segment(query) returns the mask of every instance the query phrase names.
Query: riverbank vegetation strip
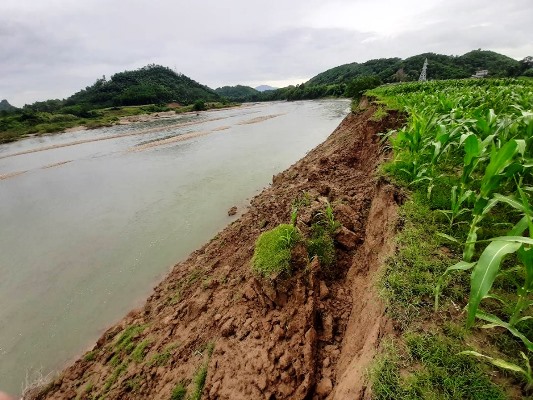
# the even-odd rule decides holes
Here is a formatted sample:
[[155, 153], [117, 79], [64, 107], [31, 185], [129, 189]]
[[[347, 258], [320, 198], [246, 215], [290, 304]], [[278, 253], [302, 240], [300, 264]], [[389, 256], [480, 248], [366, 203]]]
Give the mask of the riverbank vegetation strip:
[[533, 79], [475, 80], [471, 79], [414, 83], [384, 86], [367, 92], [380, 104], [407, 112], [408, 122], [403, 128], [383, 134], [383, 140], [393, 149], [393, 158], [382, 166], [382, 174], [409, 193], [401, 211], [402, 229], [397, 239], [397, 252], [388, 262], [381, 280], [381, 290], [389, 305], [388, 310], [399, 333], [386, 344], [372, 372], [374, 398], [380, 399], [479, 399], [532, 398], [533, 380], [530, 361], [533, 351], [533, 201]]

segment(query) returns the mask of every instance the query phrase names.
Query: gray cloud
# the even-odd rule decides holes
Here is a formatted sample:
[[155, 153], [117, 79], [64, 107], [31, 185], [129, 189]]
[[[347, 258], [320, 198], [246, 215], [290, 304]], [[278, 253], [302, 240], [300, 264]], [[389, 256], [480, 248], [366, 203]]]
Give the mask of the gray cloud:
[[460, 54], [476, 48], [492, 49], [518, 59], [533, 54], [533, 45], [529, 26], [533, 18], [533, 7], [528, 0], [514, 0], [488, 5], [486, 1], [428, 0], [422, 10], [414, 0], [399, 3], [386, 0], [360, 1], [274, 0], [260, 4], [242, 0], [191, 2], [164, 0], [149, 2], [145, 0], [87, 0], [80, 2], [61, 0], [3, 0], [0, 4], [0, 96], [18, 105], [44, 99], [65, 97], [94, 82], [98, 77], [152, 63], [166, 65], [212, 87], [228, 84], [258, 84], [278, 81], [301, 82], [326, 69], [345, 63], [383, 57], [405, 57], [427, 51], [449, 54]]

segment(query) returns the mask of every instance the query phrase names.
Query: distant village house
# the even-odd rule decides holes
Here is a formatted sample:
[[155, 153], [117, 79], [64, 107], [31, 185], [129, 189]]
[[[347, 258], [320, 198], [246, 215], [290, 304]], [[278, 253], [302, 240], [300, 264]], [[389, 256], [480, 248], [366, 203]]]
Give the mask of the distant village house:
[[475, 78], [484, 78], [488, 76], [489, 71], [487, 70], [477, 70], [475, 74], [470, 77]]

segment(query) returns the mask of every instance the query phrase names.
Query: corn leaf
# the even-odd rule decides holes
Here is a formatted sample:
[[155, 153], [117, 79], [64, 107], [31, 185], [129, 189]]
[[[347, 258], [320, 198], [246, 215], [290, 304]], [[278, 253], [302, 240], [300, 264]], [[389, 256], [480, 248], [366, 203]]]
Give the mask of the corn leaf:
[[464, 261], [460, 261], [452, 266], [448, 267], [444, 273], [441, 276], [437, 282], [435, 289], [435, 311], [438, 309], [439, 299], [443, 282], [445, 277], [451, 272], [456, 270], [460, 270], [465, 271], [471, 269], [476, 263], [474, 262], [468, 263]]
[[465, 139], [464, 144], [464, 149], [465, 153], [464, 160], [464, 165], [470, 165], [473, 159], [479, 157], [480, 153], [480, 142], [476, 135], [472, 134]]
[[476, 315], [478, 318], [490, 323], [490, 324], [482, 326], [484, 328], [493, 328], [497, 326], [507, 329], [512, 335], [520, 339], [524, 344], [529, 351], [533, 351], [533, 343], [523, 334], [519, 331], [513, 326], [508, 323], [503, 321], [497, 317], [491, 314], [480, 311], [478, 311]]
[[518, 143], [514, 140], [508, 140], [500, 149], [492, 151], [489, 164], [486, 169], [481, 184], [481, 197], [485, 197], [489, 195], [491, 191], [497, 187], [499, 183], [498, 175], [512, 162], [514, 156], [518, 150]]
[[501, 261], [505, 255], [516, 252], [520, 248], [521, 244], [512, 241], [494, 240], [487, 246], [481, 255], [472, 272], [471, 279], [471, 288], [468, 306], [467, 320], [466, 324], [468, 329], [473, 325], [480, 302], [489, 292], [500, 268]]
[[486, 359], [492, 364], [498, 367], [520, 373], [524, 374], [527, 378], [527, 373], [524, 369], [517, 365], [506, 361], [501, 359], [490, 357], [474, 351], [464, 351], [457, 354], [462, 355], [470, 355]]
[[522, 235], [529, 225], [529, 219], [526, 215], [512, 228], [512, 230], [508, 232], [508, 236], [518, 236]]
[[513, 243], [522, 244], [533, 245], [533, 239], [528, 237], [520, 236], [502, 236], [491, 239], [491, 241], [511, 242]]
[[522, 203], [514, 197], [512, 196], [505, 196], [498, 193], [496, 193], [492, 196], [496, 199], [500, 202], [501, 202], [505, 203], [518, 210], [524, 213], [526, 211]]

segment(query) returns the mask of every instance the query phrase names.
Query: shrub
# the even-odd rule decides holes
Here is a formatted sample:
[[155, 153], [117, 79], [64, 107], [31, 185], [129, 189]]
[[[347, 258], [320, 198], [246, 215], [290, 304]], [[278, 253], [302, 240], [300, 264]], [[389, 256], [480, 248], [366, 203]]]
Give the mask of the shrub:
[[206, 106], [204, 101], [200, 100], [199, 100], [195, 102], [193, 108], [194, 111], [201, 111], [206, 110]]
[[280, 274], [290, 274], [291, 270], [291, 250], [299, 239], [299, 233], [295, 226], [287, 224], [281, 224], [274, 229], [265, 232], [260, 235], [256, 242], [254, 254], [252, 261], [252, 268], [254, 272], [264, 277], [271, 277]]

